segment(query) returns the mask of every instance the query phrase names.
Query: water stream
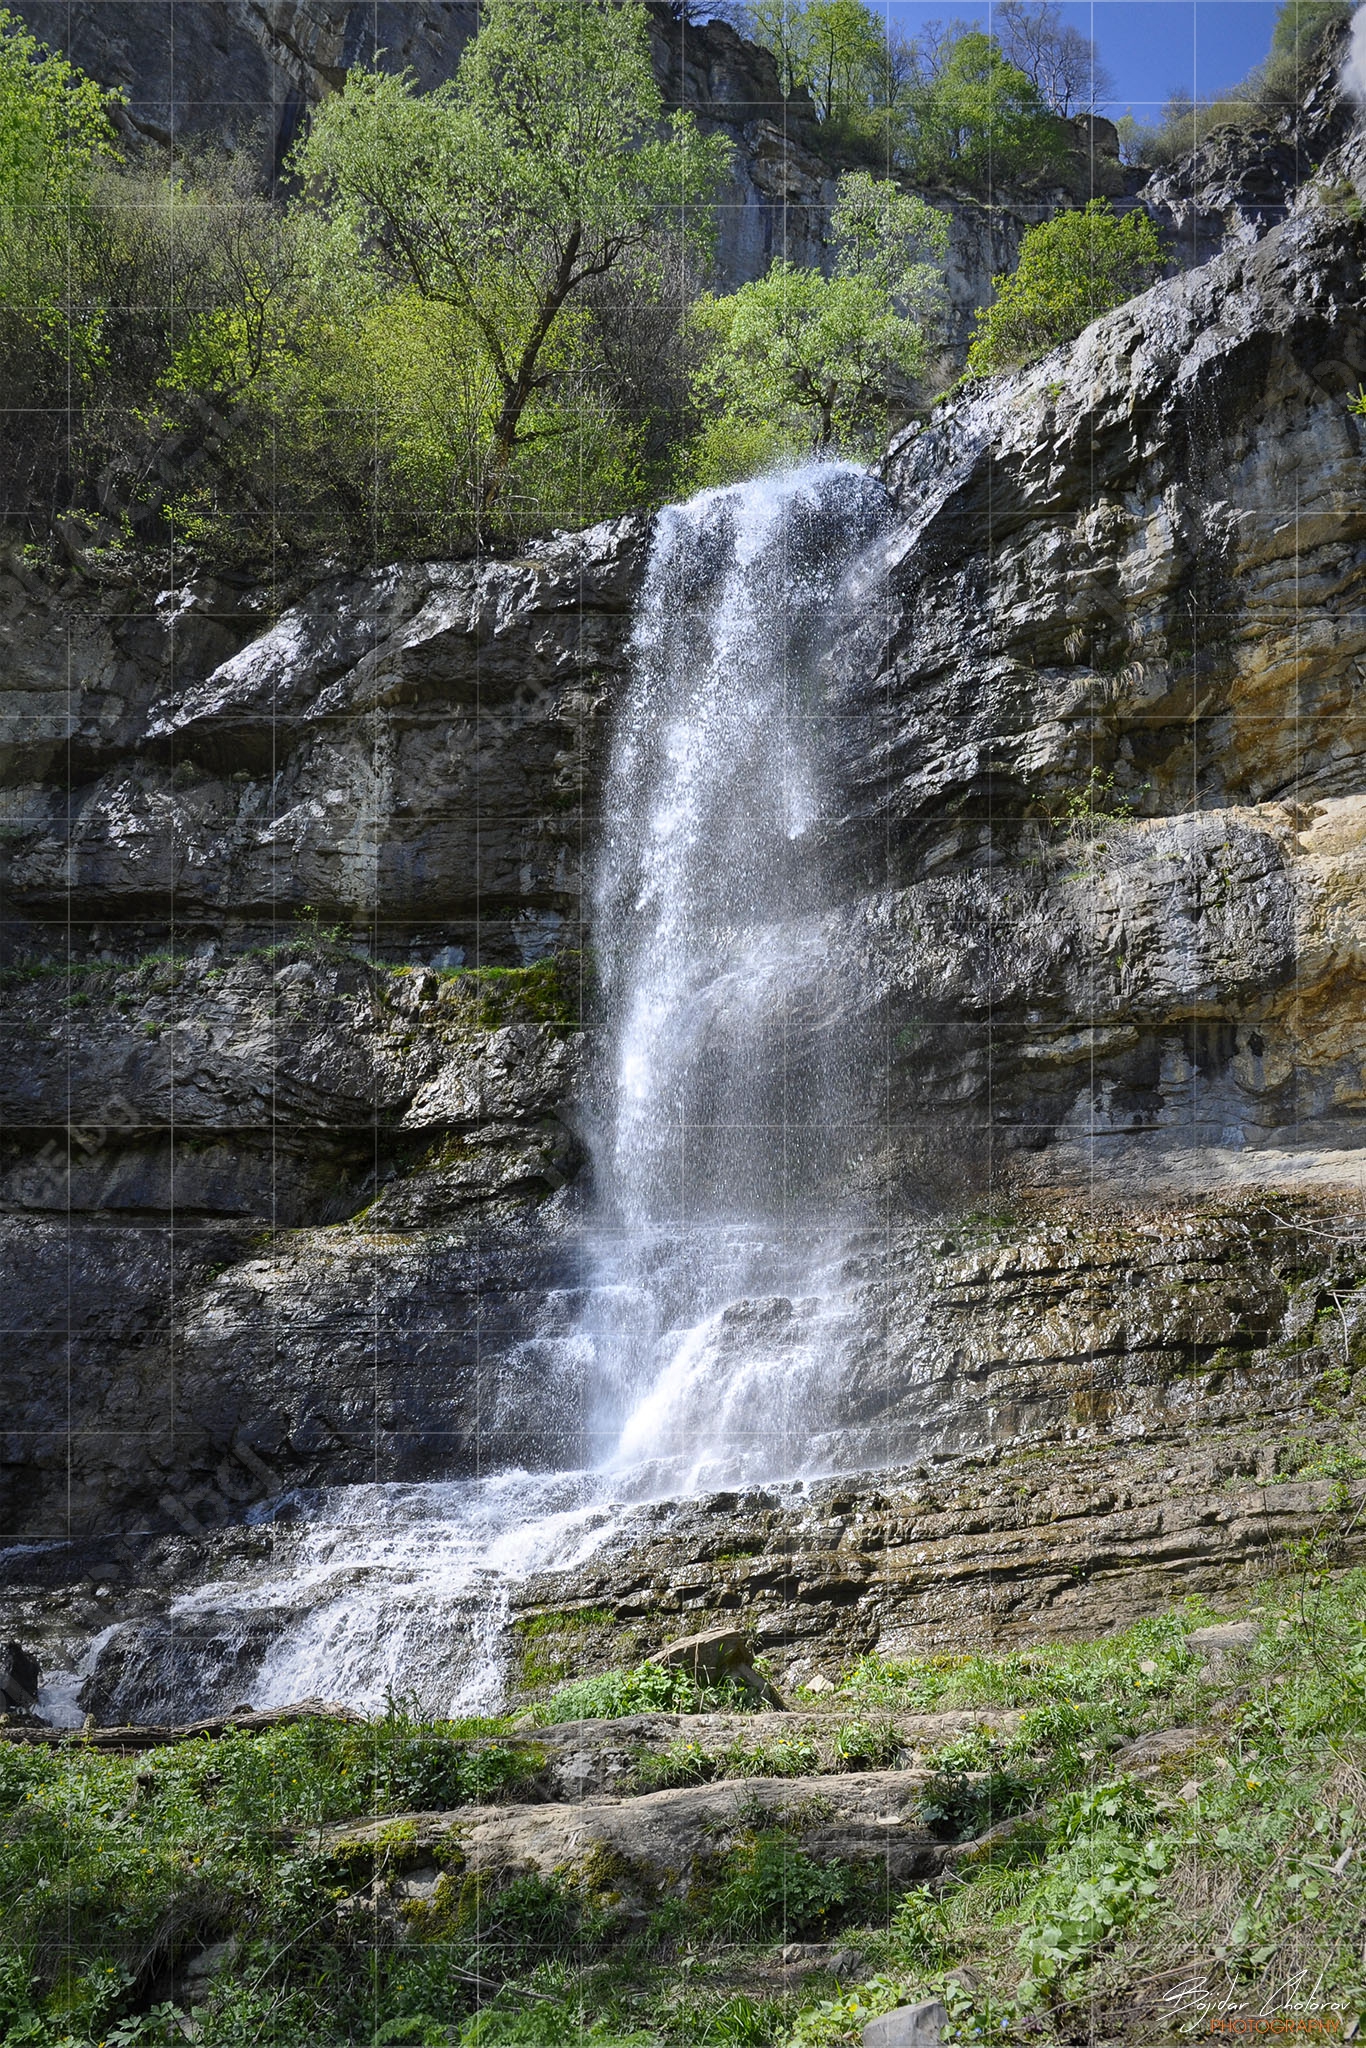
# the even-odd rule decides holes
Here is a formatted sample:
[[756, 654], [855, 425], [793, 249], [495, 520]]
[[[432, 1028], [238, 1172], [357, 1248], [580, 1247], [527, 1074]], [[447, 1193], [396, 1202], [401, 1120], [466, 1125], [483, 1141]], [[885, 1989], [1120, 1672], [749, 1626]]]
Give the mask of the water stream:
[[[587, 1131], [590, 1159], [579, 1286], [555, 1302], [533, 1344], [550, 1362], [545, 1384], [570, 1388], [581, 1469], [425, 1485], [344, 1487], [315, 1502], [283, 1573], [250, 1583], [204, 1585], [181, 1597], [162, 1621], [108, 1632], [89, 1652], [104, 1712], [167, 1718], [319, 1695], [373, 1708], [396, 1692], [435, 1712], [493, 1707], [501, 1694], [508, 1593], [531, 1572], [581, 1562], [641, 1504], [756, 1480], [787, 1482], [837, 1463], [843, 1391], [860, 1320], [848, 1280], [858, 1230], [865, 1055], [833, 983], [832, 923], [839, 918], [839, 697], [829, 679], [878, 570], [887, 504], [877, 483], [850, 466], [827, 463], [708, 493], [661, 513], [632, 636], [630, 687], [617, 711], [591, 894], [600, 1005]], [[78, 1714], [70, 1683], [49, 1699], [56, 1719]]]

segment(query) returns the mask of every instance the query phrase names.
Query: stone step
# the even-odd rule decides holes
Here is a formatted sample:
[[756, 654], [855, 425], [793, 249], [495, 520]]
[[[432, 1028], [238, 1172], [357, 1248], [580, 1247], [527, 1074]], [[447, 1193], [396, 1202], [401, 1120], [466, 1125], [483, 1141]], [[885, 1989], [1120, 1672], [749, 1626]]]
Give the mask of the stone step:
[[644, 1904], [651, 1889], [687, 1892], [693, 1883], [714, 1878], [719, 1858], [758, 1832], [779, 1829], [813, 1861], [874, 1865], [896, 1883], [932, 1877], [972, 1846], [939, 1842], [920, 1819], [920, 1793], [929, 1773], [888, 1770], [788, 1779], [770, 1778], [692, 1786], [636, 1796], [510, 1807], [471, 1807], [449, 1812], [419, 1812], [319, 1830], [308, 1839], [320, 1852], [343, 1859], [360, 1859], [368, 1852], [383, 1859], [393, 1889], [410, 1898], [432, 1897], [443, 1873], [513, 1876], [532, 1872], [591, 1882], [595, 1890], [616, 1894], [626, 1909]]

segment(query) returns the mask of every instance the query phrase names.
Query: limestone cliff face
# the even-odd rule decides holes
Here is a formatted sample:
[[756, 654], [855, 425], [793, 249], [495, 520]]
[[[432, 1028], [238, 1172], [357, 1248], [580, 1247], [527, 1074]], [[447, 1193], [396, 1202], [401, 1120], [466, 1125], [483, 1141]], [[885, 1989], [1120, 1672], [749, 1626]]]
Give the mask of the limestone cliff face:
[[[965, 393], [891, 450], [885, 473], [898, 518], [889, 570], [829, 678], [850, 802], [829, 839], [844, 895], [828, 936], [832, 988], [869, 1031], [866, 1173], [885, 1223], [859, 1254], [867, 1365], [834, 1457], [866, 1469], [895, 1441], [969, 1474], [1016, 1461], [988, 1502], [965, 1479], [960, 1528], [906, 1480], [869, 1507], [861, 1593], [806, 1594], [774, 1564], [774, 1642], [847, 1618], [849, 1644], [925, 1629], [933, 1574], [961, 1573], [963, 1608], [1017, 1556], [1020, 1615], [1106, 1574], [1135, 1588], [1156, 1555], [1211, 1587], [1265, 1559], [1265, 1531], [1304, 1535], [1325, 1506], [1314, 1494], [1223, 1511], [1221, 1489], [1277, 1484], [1300, 1469], [1286, 1446], [1349, 1428], [1361, 1264], [1344, 1193], [1358, 1186], [1366, 1064], [1366, 742], [1362, 426], [1348, 404], [1366, 374], [1358, 210], [1304, 202], [1279, 228], [1147, 293], [1023, 375]], [[559, 1458], [535, 1344], [566, 1261], [576, 1201], [582, 866], [649, 528], [636, 519], [542, 545], [514, 563], [408, 565], [324, 584], [275, 617], [257, 594], [198, 586], [156, 599], [18, 572], [4, 584], [6, 939], [3, 1197], [13, 1268], [5, 1527], [25, 1533], [209, 1529], [300, 1482], [469, 1470], [480, 1457]], [[611, 1584], [560, 1588], [564, 1600], [674, 1610], [628, 1556]], [[452, 966], [520, 968], [555, 956], [558, 994], [518, 981], [443, 979]], [[1049, 1456], [1096, 1480], [1053, 1511]], [[1045, 1564], [1061, 1521], [1078, 1536], [1061, 1578]], [[772, 1557], [806, 1538], [774, 1508]], [[812, 1020], [794, 994], [793, 1043]]]
[[[1365, 1041], [1361, 1035], [1364, 688], [1361, 612], [1366, 546], [1359, 421], [1348, 406], [1366, 369], [1358, 284], [1366, 239], [1353, 214], [1306, 208], [1264, 241], [1154, 289], [1024, 375], [993, 386], [892, 450], [887, 478], [906, 519], [887, 634], [878, 651], [879, 733], [864, 782], [867, 818], [891, 839], [900, 883], [864, 903], [867, 984], [881, 981], [893, 1026], [922, 1034], [899, 1070], [905, 1104], [960, 1104], [985, 1141], [1026, 1150], [1081, 1141], [1104, 1166], [1187, 1172], [1191, 1145], [1212, 1148], [1196, 1177], [1239, 1172], [1248, 1151], [1349, 1151], [1359, 1141]], [[958, 1027], [946, 1058], [935, 1035], [951, 1018]]]
[[102, 82], [125, 92], [127, 131], [160, 143], [205, 138], [255, 154], [267, 176], [277, 173], [309, 110], [327, 91], [338, 89], [347, 69], [381, 51], [394, 70], [411, 69], [425, 86], [449, 75], [478, 21], [475, 0], [382, 0], [378, 8], [341, 0], [203, 0], [188, 8], [165, 0], [127, 6], [115, 0], [77, 0], [72, 7], [49, 0], [28, 0], [17, 11], [36, 34]]

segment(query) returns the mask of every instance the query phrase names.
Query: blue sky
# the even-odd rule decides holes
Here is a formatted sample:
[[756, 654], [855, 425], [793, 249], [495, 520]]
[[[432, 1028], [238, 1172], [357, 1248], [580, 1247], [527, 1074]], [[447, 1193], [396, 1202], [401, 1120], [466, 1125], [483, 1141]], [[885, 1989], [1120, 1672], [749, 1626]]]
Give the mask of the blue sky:
[[[1267, 53], [1280, 0], [1065, 0], [1060, 9], [1064, 19], [1092, 37], [1117, 86], [1116, 98], [1104, 109], [1114, 115], [1130, 109], [1141, 118], [1149, 117], [1179, 85], [1197, 97], [1211, 97], [1238, 80]], [[937, 0], [874, 0], [878, 8], [912, 35], [925, 20], [955, 17], [988, 23], [989, 5]]]

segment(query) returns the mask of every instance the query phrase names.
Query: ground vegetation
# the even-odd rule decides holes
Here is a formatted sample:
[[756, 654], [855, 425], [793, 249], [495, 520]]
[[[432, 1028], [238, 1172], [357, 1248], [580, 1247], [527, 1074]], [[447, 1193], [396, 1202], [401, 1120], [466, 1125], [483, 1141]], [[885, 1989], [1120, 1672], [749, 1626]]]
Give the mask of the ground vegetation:
[[[569, 1690], [537, 1721], [423, 1722], [396, 1705], [373, 1722], [312, 1720], [113, 1755], [84, 1742], [0, 1742], [0, 2041], [82, 2048], [195, 2038], [209, 2048], [251, 2043], [748, 2043], [776, 2048], [844, 2048], [880, 2010], [937, 1995], [949, 2007], [951, 2040], [1060, 2043], [1165, 2028], [1164, 2039], [1206, 2038], [1212, 2016], [1333, 2013], [1345, 2029], [1366, 2010], [1360, 1863], [1366, 1820], [1366, 1578], [1331, 1572], [1317, 1549], [1265, 1587], [1222, 1646], [1198, 1634], [1214, 1617], [1194, 1601], [1098, 1641], [992, 1655], [862, 1659], [818, 1702], [832, 1736], [688, 1741], [640, 1755], [634, 1793], [728, 1778], [790, 1785], [791, 1827], [759, 1811], [720, 1845], [705, 1884], [642, 1891], [640, 1875], [607, 1863], [493, 1878], [429, 1871], [423, 1817], [532, 1798], [558, 1712], [714, 1711], [725, 1703], [672, 1675], [613, 1674]], [[812, 1857], [800, 1846], [801, 1779], [825, 1770], [914, 1771], [921, 1825], [958, 1850], [940, 1879], [892, 1885], [865, 1865]], [[957, 1731], [933, 1738], [923, 1717], [957, 1708]], [[611, 1723], [583, 1722], [580, 1745], [611, 1739]]]

